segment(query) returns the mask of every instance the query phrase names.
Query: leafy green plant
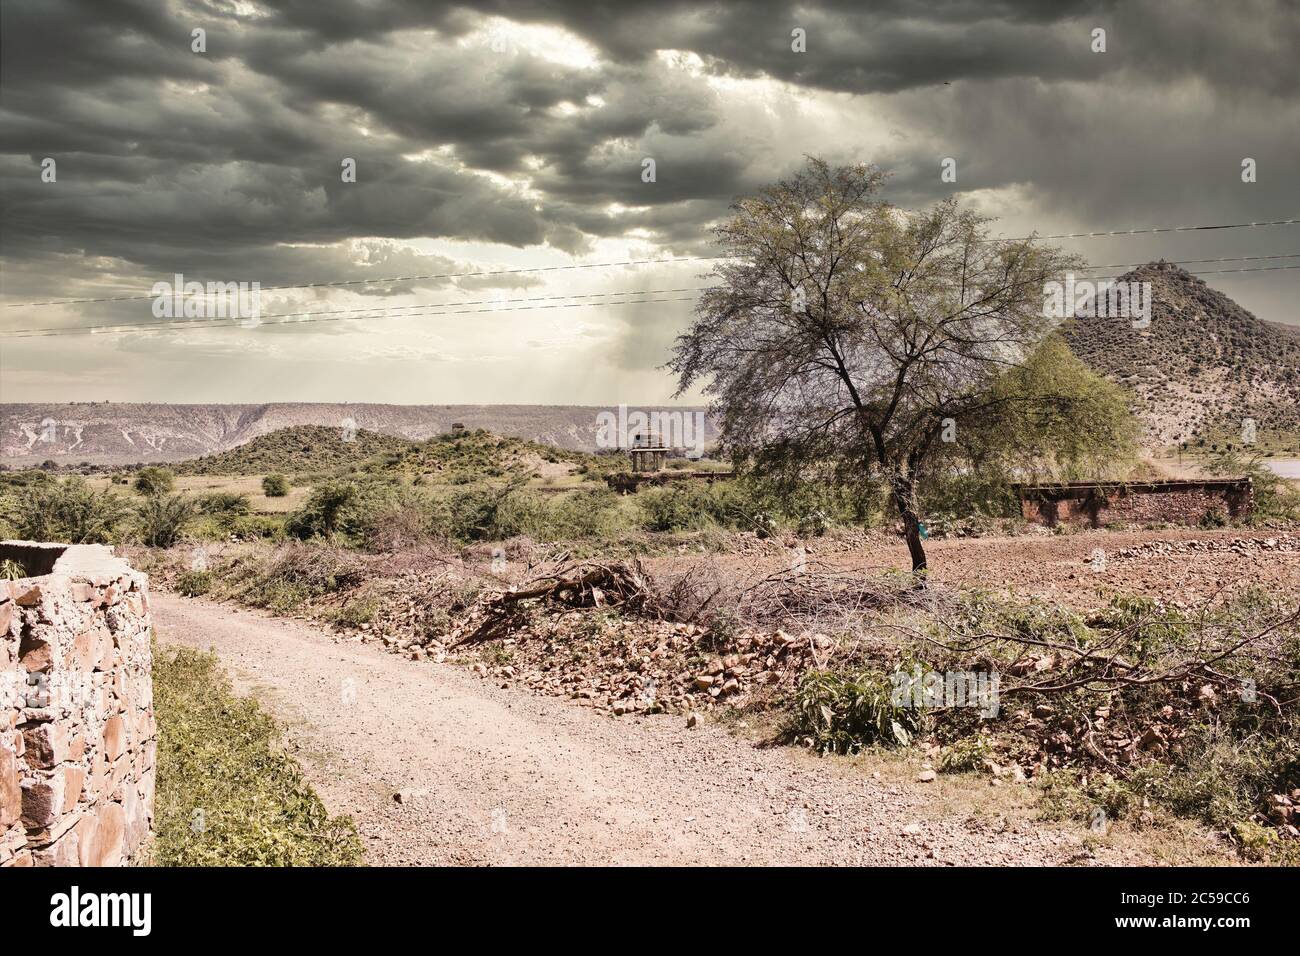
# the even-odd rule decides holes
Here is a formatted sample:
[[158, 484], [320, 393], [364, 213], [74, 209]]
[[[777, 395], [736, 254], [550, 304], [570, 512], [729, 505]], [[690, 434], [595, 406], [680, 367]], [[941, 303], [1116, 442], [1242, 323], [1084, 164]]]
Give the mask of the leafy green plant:
[[887, 675], [874, 672], [846, 674], [825, 670], [810, 670], [803, 675], [797, 693], [790, 731], [797, 736], [811, 739], [814, 749], [822, 753], [854, 753], [873, 745], [908, 746], [922, 727], [924, 716], [920, 708], [906, 706], [894, 700], [893, 685]]
[[938, 769], [942, 773], [961, 773], [975, 771], [981, 769], [985, 761], [991, 758], [992, 748], [989, 740], [982, 736], [971, 736], [957, 741], [941, 750]]
[[262, 486], [264, 494], [268, 497], [283, 497], [287, 495], [290, 489], [290, 485], [287, 477], [282, 474], [273, 473], [265, 476], [262, 480]]
[[238, 493], [217, 491], [203, 494], [195, 498], [196, 510], [201, 514], [230, 518], [247, 515], [251, 512], [251, 502], [248, 495]]
[[368, 624], [373, 622], [379, 611], [380, 603], [378, 599], [373, 597], [351, 599], [340, 608], [334, 616], [334, 620], [341, 625], [353, 628], [359, 628], [364, 624]]

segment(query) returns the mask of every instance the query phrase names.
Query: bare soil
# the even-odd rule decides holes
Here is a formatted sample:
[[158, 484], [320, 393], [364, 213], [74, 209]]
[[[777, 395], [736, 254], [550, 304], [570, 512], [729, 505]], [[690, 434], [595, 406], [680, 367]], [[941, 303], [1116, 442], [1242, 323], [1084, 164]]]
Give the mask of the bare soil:
[[[1300, 535], [1293, 530], [1175, 528], [1163, 530], [1099, 530], [933, 540], [926, 543], [931, 580], [954, 587], [982, 587], [1056, 601], [1081, 609], [1104, 603], [1104, 594], [1121, 592], [1149, 595], [1174, 603], [1193, 604], [1232, 588], [1257, 585], [1271, 589], [1300, 590]], [[806, 559], [840, 569], [856, 568], [868, 573], [910, 569], [908, 550], [900, 538], [880, 534], [845, 552], [832, 542], [808, 539]], [[754, 576], [788, 569], [794, 551], [770, 540], [750, 553], [720, 555], [719, 564]], [[670, 558], [647, 561], [653, 571], [680, 559]], [[1142, 554], [1125, 553], [1141, 546]]]
[[371, 864], [484, 865], [579, 864], [1037, 865], [1143, 863], [1135, 851], [1093, 845], [1082, 830], [1053, 829], [1022, 820], [934, 812], [929, 785], [874, 779], [852, 760], [818, 759], [788, 748], [766, 748], [707, 720], [690, 729], [680, 715], [611, 717], [561, 700], [503, 689], [456, 664], [406, 660], [372, 646], [343, 641], [307, 624], [157, 592], [150, 598], [159, 640], [216, 650], [242, 693], [251, 694], [288, 725], [288, 737], [308, 777], [330, 810], [354, 815]]

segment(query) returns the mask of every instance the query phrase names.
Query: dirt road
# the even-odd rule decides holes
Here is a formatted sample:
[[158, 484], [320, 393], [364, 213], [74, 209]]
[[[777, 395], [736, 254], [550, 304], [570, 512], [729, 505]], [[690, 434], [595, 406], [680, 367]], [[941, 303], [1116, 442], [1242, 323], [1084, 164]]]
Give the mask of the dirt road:
[[215, 649], [244, 693], [251, 693], [288, 725], [305, 771], [331, 811], [354, 815], [372, 864], [1053, 864], [1086, 858], [1079, 837], [1026, 824], [936, 816], [931, 799], [945, 783], [894, 786], [871, 778], [846, 760], [812, 758], [783, 748], [762, 749], [715, 726], [688, 728], [680, 717], [610, 718], [559, 700], [499, 688], [456, 665], [409, 661], [369, 646], [339, 641], [304, 624], [157, 592], [150, 597], [159, 640]]

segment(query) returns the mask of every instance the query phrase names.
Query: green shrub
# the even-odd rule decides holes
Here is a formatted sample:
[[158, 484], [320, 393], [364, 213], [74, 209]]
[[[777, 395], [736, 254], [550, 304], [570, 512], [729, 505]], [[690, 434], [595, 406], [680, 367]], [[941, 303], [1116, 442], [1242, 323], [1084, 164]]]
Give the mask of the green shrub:
[[[1300, 486], [1295, 486], [1268, 468], [1263, 455], [1257, 453], [1247, 456], [1226, 450], [1214, 456], [1206, 465], [1207, 471], [1213, 475], [1236, 477], [1248, 477], [1252, 479], [1253, 503], [1252, 521], [1264, 521], [1272, 519], [1291, 520], [1300, 519]], [[1227, 523], [1225, 515], [1223, 523]]]
[[301, 508], [291, 513], [285, 523], [285, 533], [303, 540], [316, 537], [356, 544], [362, 542], [383, 516], [407, 501], [408, 492], [394, 479], [361, 478], [354, 480], [329, 481], [316, 485]]
[[200, 514], [230, 518], [247, 515], [251, 512], [251, 502], [248, 495], [230, 492], [218, 492], [205, 493], [196, 497], [195, 501], [197, 510]]
[[181, 594], [188, 597], [200, 596], [206, 594], [211, 590], [213, 583], [213, 576], [211, 571], [187, 570], [178, 575], [176, 583], [176, 590]]
[[276, 724], [250, 699], [236, 697], [213, 655], [186, 648], [165, 651], [155, 645], [153, 675], [159, 739], [156, 782], [154, 864], [168, 866], [350, 866], [362, 863], [362, 846], [350, 817], [331, 817], [291, 756], [282, 749]]
[[906, 706], [894, 700], [893, 683], [886, 674], [867, 672], [850, 675], [824, 670], [810, 670], [803, 675], [798, 689], [791, 732], [800, 737], [810, 738], [814, 749], [822, 753], [854, 753], [872, 745], [907, 746], [922, 727], [923, 713], [920, 708]]
[[[528, 508], [521, 504], [507, 509], [509, 499], [520, 490], [516, 482], [500, 488], [483, 485], [474, 485], [455, 492], [436, 505], [436, 522], [452, 539], [463, 541], [495, 540], [510, 536], [504, 530], [512, 530], [526, 518]], [[502, 509], [510, 516], [508, 521], [503, 519]]]
[[716, 525], [729, 526], [739, 515], [729, 514], [722, 496], [714, 494], [709, 486], [689, 482], [658, 488], [651, 488], [639, 493], [637, 502], [642, 512], [642, 527], [649, 531], [666, 532], [695, 531]]
[[1229, 518], [1224, 508], [1218, 505], [1211, 505], [1205, 512], [1199, 522], [1200, 527], [1206, 529], [1212, 529], [1226, 527], [1229, 523]]
[[228, 532], [242, 540], [281, 540], [285, 535], [285, 520], [282, 516], [257, 514], [235, 517], [228, 525]]
[[368, 624], [373, 622], [379, 611], [380, 603], [378, 599], [373, 597], [351, 599], [333, 615], [333, 619], [339, 624], [353, 628], [359, 628], [364, 624]]
[[122, 497], [108, 490], [96, 493], [83, 478], [73, 476], [62, 481], [48, 480], [32, 483], [6, 496], [6, 518], [16, 536], [27, 540], [74, 543], [108, 543], [114, 540], [119, 525], [128, 513], [127, 503]]
[[264, 494], [268, 497], [283, 497], [287, 495], [290, 489], [290, 484], [286, 476], [279, 474], [268, 474], [262, 480], [262, 486]]
[[989, 740], [982, 736], [972, 736], [957, 741], [941, 750], [938, 769], [942, 773], [961, 773], [975, 771], [981, 769], [985, 761], [990, 758], [992, 750]]
[[175, 485], [175, 475], [171, 470], [156, 466], [148, 466], [137, 472], [133, 485], [134, 489], [141, 494], [149, 496], [165, 494], [172, 491]]
[[166, 548], [174, 545], [180, 540], [185, 524], [196, 514], [195, 502], [182, 494], [166, 495], [157, 494], [148, 496], [136, 506], [136, 524], [137, 534], [142, 543], [149, 546]]
[[276, 613], [285, 613], [296, 610], [313, 598], [337, 591], [360, 580], [360, 566], [356, 557], [344, 550], [315, 543], [294, 542], [277, 549], [271, 556], [252, 555], [238, 559], [220, 570], [228, 595], [250, 606], [267, 608]]

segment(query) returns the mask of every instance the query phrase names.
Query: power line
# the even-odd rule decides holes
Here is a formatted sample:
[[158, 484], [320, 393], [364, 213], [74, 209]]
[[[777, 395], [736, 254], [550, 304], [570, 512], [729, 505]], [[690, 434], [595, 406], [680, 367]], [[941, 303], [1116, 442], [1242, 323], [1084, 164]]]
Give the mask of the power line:
[[[539, 310], [690, 301], [697, 301], [693, 295], [673, 298], [653, 299], [629, 299], [595, 302], [562, 302], [550, 304], [504, 308], [492, 307], [481, 309], [449, 309], [450, 306], [496, 303], [502, 300], [482, 300], [474, 302], [428, 303], [415, 305], [305, 313], [277, 313], [260, 318], [251, 327], [386, 318], [418, 317], [427, 318], [466, 314], [491, 314]], [[180, 320], [156, 323], [129, 323], [115, 326], [65, 327], [0, 331], [0, 337], [11, 338], [38, 337], [79, 334], [107, 334], [138, 331], [146, 332], [214, 328], [230, 328], [242, 324], [236, 319], [221, 319], [210, 321]], [[547, 301], [558, 298], [563, 299], [665, 294], [686, 291], [704, 291], [710, 286], [669, 290], [642, 290], [625, 293], [604, 293], [579, 296], [558, 296], [523, 298], [505, 301]], [[1300, 269], [1300, 264], [1282, 266], [1258, 267], [1190, 272], [1193, 276], [1229, 273], [1246, 273]], [[1086, 277], [1086, 281], [1103, 281], [1123, 278], [1119, 275]], [[356, 316], [355, 312], [382, 312], [388, 314]], [[448, 311], [428, 312], [434, 309], [443, 309]], [[263, 319], [280, 319], [269, 323]], [[390, 314], [399, 310], [403, 315]]]
[[[541, 267], [518, 268], [469, 272], [371, 278], [261, 287], [262, 292], [350, 286], [368, 284], [420, 281], [436, 279], [482, 277], [534, 273], [539, 273], [630, 265], [664, 264], [734, 258], [730, 256], [699, 256], [665, 259], [635, 259]], [[9, 304], [5, 308], [98, 303], [106, 302], [147, 300], [156, 298], [154, 294], [75, 299], [67, 299]]]
[[[584, 269], [655, 264], [661, 265], [741, 258], [736, 256], [718, 255], [652, 259], [634, 259], [540, 267], [524, 267], [511, 269], [328, 281], [266, 287], [259, 291], [282, 291], [302, 289], [343, 287], [367, 284], [424, 281], [435, 279], [464, 278], [571, 271]], [[1034, 235], [1009, 238], [989, 238], [986, 242], [1006, 242], [1113, 237], [1163, 233], [1234, 229], [1299, 224], [1300, 218], [1270, 221], [1166, 227], [1038, 236]], [[156, 299], [153, 294], [51, 300], [7, 304], [4, 308], [37, 307]]]
[[[687, 288], [526, 297], [498, 299], [463, 300], [433, 303], [421, 303], [403, 306], [371, 306], [345, 309], [276, 313], [270, 313], [259, 317], [259, 322], [263, 319], [335, 315], [339, 316], [352, 315], [358, 318], [376, 317], [356, 314], [382, 311], [395, 312], [467, 305], [501, 305], [507, 303], [654, 295], [702, 291], [709, 287], [687, 287]], [[139, 327], [160, 328], [208, 327], [204, 323], [197, 324], [188, 318], [162, 322], [136, 322], [84, 327], [81, 331], [92, 333], [125, 330]], [[0, 331], [0, 336], [17, 336], [21, 333], [58, 333], [67, 331], [67, 327], [49, 327]], [[232, 317], [213, 324], [221, 324], [236, 319]], [[481, 311], [507, 311], [498, 307]], [[299, 323], [307, 319], [298, 318]]]
[[1213, 224], [1171, 227], [1159, 227], [1144, 229], [1118, 230], [1084, 233], [1018, 237], [1011, 239], [991, 239], [987, 241], [1024, 241], [1029, 239], [1044, 240], [1111, 237], [1118, 237], [1131, 235], [1197, 231], [1203, 231], [1283, 225], [1300, 224], [1300, 219], [1294, 219], [1228, 224]]
[[[1171, 264], [1180, 265], [1269, 260], [1300, 258], [1300, 252], [1289, 254], [1254, 256], [1226, 257], [1192, 260], [1163, 260]], [[1151, 265], [1151, 261], [1145, 262], [1125, 263], [1089, 266], [1083, 267], [1089, 270], [1108, 268], [1127, 268]]]
[[[463, 309], [417, 315], [414, 311], [401, 315], [345, 316], [330, 316], [322, 318], [303, 318], [270, 322], [259, 320], [243, 327], [257, 327], [275, 325], [313, 324], [319, 322], [347, 321], [378, 318], [433, 317], [466, 314], [496, 313], [541, 310], [686, 301], [696, 302], [694, 295], [673, 298], [655, 299], [639, 299], [605, 302], [562, 303], [506, 308]], [[32, 330], [18, 330], [0, 333], [0, 336], [9, 338], [42, 337], [83, 333], [104, 334], [123, 332], [183, 331], [191, 329], [241, 327], [241, 320], [222, 319], [208, 322], [188, 320], [164, 323], [136, 323], [117, 326]], [[439, 309], [455, 302], [402, 307], [408, 309]]]

